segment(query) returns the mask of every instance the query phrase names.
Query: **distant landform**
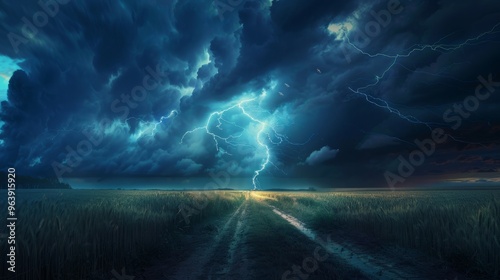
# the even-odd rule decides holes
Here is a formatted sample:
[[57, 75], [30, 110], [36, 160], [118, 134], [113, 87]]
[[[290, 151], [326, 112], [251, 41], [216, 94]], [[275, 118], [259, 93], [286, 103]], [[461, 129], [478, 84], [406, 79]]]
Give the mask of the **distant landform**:
[[[16, 189], [71, 189], [71, 186], [67, 183], [61, 183], [56, 179], [32, 177], [30, 176], [23, 176], [16, 174], [15, 181], [15, 185]], [[0, 189], [7, 189], [8, 185], [7, 172], [0, 172]]]

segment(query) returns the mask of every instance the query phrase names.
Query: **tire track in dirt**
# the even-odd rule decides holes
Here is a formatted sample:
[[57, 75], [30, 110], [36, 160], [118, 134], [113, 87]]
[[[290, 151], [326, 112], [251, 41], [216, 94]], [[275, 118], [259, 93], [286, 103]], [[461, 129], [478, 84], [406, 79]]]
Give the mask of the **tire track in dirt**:
[[305, 224], [296, 218], [281, 211], [276, 207], [266, 204], [268, 207], [272, 208], [273, 212], [288, 222], [312, 241], [321, 246], [331, 254], [342, 260], [348, 265], [358, 270], [364, 275], [370, 279], [446, 279], [440, 277], [435, 274], [429, 273], [429, 267], [413, 266], [400, 266], [401, 259], [385, 255], [376, 255], [368, 253], [362, 249], [349, 244], [341, 244], [330, 240], [330, 237], [327, 242], [323, 242], [319, 237], [318, 233], [306, 227]]
[[246, 219], [248, 203], [243, 203], [245, 204], [237, 220], [233, 221], [230, 231], [222, 237], [221, 242], [217, 247], [212, 257], [206, 266], [202, 274], [202, 279], [224, 280], [235, 279], [245, 279], [248, 275], [248, 260], [246, 257], [246, 247], [244, 242], [248, 228], [246, 224], [247, 220]]
[[247, 214], [248, 201], [244, 201], [239, 207], [228, 219], [222, 228], [210, 243], [196, 249], [188, 259], [176, 265], [177, 269], [175, 274], [164, 279], [183, 280], [192, 280], [207, 279], [211, 280], [248, 279], [249, 271], [248, 272], [249, 261], [246, 255], [247, 250], [245, 242], [245, 238], [248, 228], [246, 224], [247, 220]]

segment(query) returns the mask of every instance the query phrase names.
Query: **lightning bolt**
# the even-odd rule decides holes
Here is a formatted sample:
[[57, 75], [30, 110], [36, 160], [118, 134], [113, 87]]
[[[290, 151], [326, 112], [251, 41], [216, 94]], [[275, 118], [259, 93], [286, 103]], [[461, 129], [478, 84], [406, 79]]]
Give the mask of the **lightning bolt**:
[[431, 129], [431, 125], [435, 125], [436, 123], [425, 122], [420, 120], [413, 116], [403, 114], [396, 108], [390, 105], [389, 101], [370, 95], [364, 91], [379, 84], [380, 81], [385, 78], [386, 74], [395, 66], [399, 59], [408, 57], [417, 52], [421, 52], [427, 50], [445, 52], [449, 52], [457, 50], [468, 45], [482, 43], [481, 39], [488, 35], [499, 33], [500, 31], [496, 29], [500, 26], [499, 22], [490, 29], [472, 38], [469, 38], [458, 44], [445, 44], [440, 42], [449, 36], [449, 35], [443, 37], [433, 44], [420, 44], [412, 46], [406, 53], [394, 54], [377, 53], [372, 54], [362, 50], [352, 43], [347, 35], [348, 30], [343, 26], [341, 37], [345, 38], [348, 45], [349, 45], [361, 54], [372, 58], [381, 57], [390, 59], [390, 63], [380, 74], [375, 76], [374, 81], [358, 88], [354, 89], [350, 87], [348, 89], [352, 92], [360, 95], [364, 97], [366, 101], [376, 106], [384, 109], [411, 123], [422, 124]]
[[152, 136], [156, 133], [158, 125], [159, 126], [165, 120], [171, 119], [176, 117], [178, 115], [178, 111], [177, 110], [173, 110], [166, 116], [162, 116], [159, 121], [155, 122], [152, 130], [151, 135]]
[[[383, 58], [390, 59], [388, 66], [379, 74], [374, 77], [373, 81], [363, 86], [357, 88], [347, 87], [350, 91], [363, 97], [366, 101], [395, 115], [402, 119], [411, 123], [424, 125], [432, 131], [432, 125], [445, 125], [442, 123], [435, 123], [422, 121], [411, 115], [404, 114], [389, 102], [381, 98], [375, 97], [365, 92], [369, 89], [378, 85], [392, 69], [400, 59], [409, 57], [417, 52], [422, 52], [427, 50], [446, 53], [458, 50], [466, 46], [476, 45], [482, 43], [488, 42], [488, 40], [483, 38], [489, 35], [500, 33], [500, 30], [497, 30], [500, 25], [500, 23], [496, 23], [491, 29], [481, 33], [474, 37], [466, 39], [459, 43], [455, 44], [446, 44], [441, 42], [451, 35], [444, 36], [433, 44], [417, 44], [407, 49], [407, 51], [403, 53], [392, 54], [380, 53], [370, 53], [362, 50], [350, 41], [350, 39], [347, 35], [348, 31], [345, 27], [340, 28], [342, 32], [340, 35], [345, 41], [351, 47], [361, 54], [370, 58], [375, 58], [379, 57]], [[481, 143], [473, 143], [461, 140], [449, 134], [447, 135], [455, 141], [462, 143], [484, 145]], [[458, 80], [452, 77], [448, 77], [456, 80]], [[428, 74], [435, 75], [431, 73], [425, 73]]]
[[[240, 108], [246, 103], [256, 100], [256, 98], [251, 98], [253, 99], [248, 99], [240, 101], [238, 103], [223, 110], [219, 111], [212, 112], [207, 119], [205, 126], [198, 127], [192, 130], [185, 132], [182, 137], [180, 142], [183, 143], [184, 139], [187, 135], [195, 132], [199, 130], [205, 130], [207, 134], [213, 138], [217, 151], [219, 151], [219, 140], [224, 142], [229, 145], [233, 146], [235, 145], [231, 140], [239, 137], [242, 135], [230, 135], [227, 137], [223, 137], [213, 132], [211, 132], [209, 126], [215, 116], [218, 123], [216, 127], [220, 130], [222, 129], [223, 122], [228, 122], [223, 118], [223, 114], [236, 108]], [[228, 152], [223, 152], [226, 153]]]
[[[240, 100], [229, 106], [224, 109], [210, 113], [204, 125], [185, 132], [182, 136], [180, 142], [182, 144], [187, 136], [198, 131], [203, 131], [212, 138], [215, 144], [216, 150], [226, 154], [231, 155], [220, 146], [223, 143], [230, 146], [242, 145], [235, 141], [242, 136], [242, 133], [234, 133], [226, 136], [220, 134], [223, 129], [223, 124], [226, 123], [244, 129], [244, 128], [236, 124], [225, 119], [223, 115], [233, 110], [239, 113], [251, 122], [258, 125], [258, 131], [255, 136], [255, 141], [263, 150], [265, 154], [258, 167], [253, 173], [252, 180], [253, 189], [256, 190], [258, 187], [258, 178], [268, 165], [277, 166], [271, 160], [271, 151], [270, 144], [278, 145], [284, 142], [296, 145], [302, 144], [290, 142], [287, 136], [279, 133], [272, 125], [272, 121], [263, 120], [251, 113], [249, 107], [253, 104], [263, 100], [266, 95], [265, 90], [261, 95], [253, 98], [248, 98]], [[209, 126], [216, 122], [215, 131]]]
[[140, 123], [141, 126], [147, 127], [143, 129], [138, 132], [138, 134], [137, 138], [138, 138], [142, 137], [145, 132], [149, 130], [152, 132], [148, 135], [151, 136], [151, 137], [155, 135], [157, 131], [159, 126], [165, 121], [170, 119], [174, 119], [179, 114], [177, 110], [171, 110], [169, 114], [164, 116], [161, 116], [159, 120], [157, 121], [152, 122], [148, 121], [144, 121], [143, 119], [135, 117], [130, 117], [126, 119], [125, 118], [125, 122], [132, 119], [137, 119]]
[[[246, 111], [242, 103], [239, 103], [238, 107], [240, 108], [243, 114], [247, 116], [251, 120], [260, 124], [260, 129], [258, 133], [257, 132], [256, 140], [259, 145], [265, 149], [266, 155], [265, 159], [262, 162], [260, 168], [254, 171], [254, 175], [252, 178], [252, 183], [255, 191], [257, 188], [257, 179], [261, 172], [263, 172], [270, 161], [270, 150], [268, 146], [261, 140], [261, 136], [264, 132], [267, 127], [268, 126], [266, 122], [261, 121], [255, 118]], [[274, 129], [272, 129], [276, 136], [277, 134], [279, 140], [282, 141], [282, 139], [276, 132]], [[268, 133], [268, 138], [271, 140], [269, 135]]]

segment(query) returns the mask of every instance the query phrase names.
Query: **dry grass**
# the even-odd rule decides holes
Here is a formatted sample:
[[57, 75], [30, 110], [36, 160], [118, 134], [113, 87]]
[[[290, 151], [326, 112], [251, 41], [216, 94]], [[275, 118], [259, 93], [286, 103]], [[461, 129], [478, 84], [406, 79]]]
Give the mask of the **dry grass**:
[[496, 191], [400, 191], [396, 192], [376, 192], [326, 193], [321, 194], [309, 193], [263, 193], [259, 195], [270, 198], [268, 202], [299, 217], [315, 229], [326, 231], [333, 231], [340, 228], [360, 232], [403, 247], [416, 248], [453, 264], [458, 268], [466, 268], [468, 273], [480, 273], [499, 279], [500, 273], [500, 193]]
[[[127, 267], [128, 271], [139, 266], [150, 258], [164, 252], [176, 253], [178, 241], [189, 227], [205, 219], [225, 214], [236, 208], [245, 199], [241, 193], [231, 192], [172, 192], [140, 191], [85, 191], [69, 191], [56, 191], [64, 193], [64, 198], [54, 197], [28, 201], [18, 205], [17, 215], [18, 219], [16, 231], [17, 237], [16, 279], [110, 279], [109, 273], [112, 268], [119, 270], [123, 267]], [[200, 205], [206, 199], [210, 202], [199, 214], [191, 216], [188, 226], [179, 212], [179, 204], [192, 205]], [[6, 242], [2, 242], [2, 253], [7, 251]], [[6, 271], [5, 262], [1, 270]]]

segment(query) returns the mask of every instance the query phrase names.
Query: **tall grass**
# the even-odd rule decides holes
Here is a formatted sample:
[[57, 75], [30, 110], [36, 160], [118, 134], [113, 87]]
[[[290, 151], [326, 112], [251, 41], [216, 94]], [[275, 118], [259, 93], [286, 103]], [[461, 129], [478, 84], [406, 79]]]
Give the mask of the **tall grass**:
[[[123, 267], [136, 268], [149, 259], [165, 252], [175, 254], [178, 242], [186, 228], [208, 218], [219, 216], [236, 208], [245, 199], [241, 194], [235, 193], [206, 192], [202, 194], [193, 192], [118, 191], [90, 191], [92, 195], [85, 194], [78, 198], [79, 191], [63, 191], [67, 199], [57, 198], [34, 200], [18, 205], [17, 212], [18, 219], [16, 231], [17, 247], [16, 279], [110, 279], [109, 271], [115, 267], [118, 272]], [[183, 216], [179, 212], [179, 204], [201, 205], [195, 202], [208, 199], [208, 203], [199, 214], [191, 217], [189, 225], [185, 223]], [[2, 241], [2, 252], [7, 252], [7, 243]], [[2, 263], [2, 270], [6, 271], [6, 263]]]
[[457, 267], [468, 268], [469, 272], [485, 274], [498, 279], [500, 275], [500, 194], [486, 191], [424, 191], [402, 192], [371, 192], [320, 194], [266, 194], [270, 203], [301, 218], [312, 227], [318, 230], [334, 231], [340, 229], [360, 232], [405, 247], [419, 249], [429, 254], [452, 263]]

